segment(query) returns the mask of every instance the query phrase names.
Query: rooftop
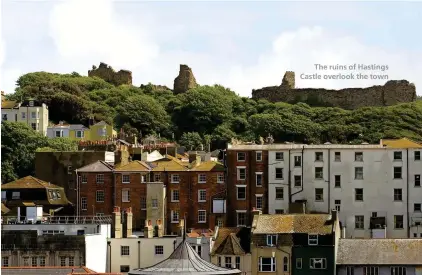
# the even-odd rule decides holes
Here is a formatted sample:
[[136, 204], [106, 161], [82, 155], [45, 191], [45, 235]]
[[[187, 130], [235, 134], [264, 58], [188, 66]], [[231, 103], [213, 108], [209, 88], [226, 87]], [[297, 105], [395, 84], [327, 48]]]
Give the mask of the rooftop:
[[242, 255], [249, 253], [250, 247], [249, 249], [250, 243], [250, 229], [245, 227], [236, 228], [234, 227], [231, 228], [227, 227], [225, 228], [223, 227], [218, 229], [217, 236], [213, 248], [212, 254], [229, 255]]
[[201, 171], [207, 172], [205, 171], [218, 172], [224, 172], [225, 170], [224, 165], [221, 163], [213, 161], [208, 161], [200, 162], [199, 165], [195, 165], [196, 161], [192, 164], [192, 169], [191, 167], [190, 171]]
[[1, 267], [1, 273], [5, 275], [16, 275], [25, 274], [32, 275], [30, 274], [37, 275], [71, 275], [69, 274], [76, 275], [88, 274], [95, 275], [121, 275], [121, 273], [98, 273], [91, 270], [83, 266], [81, 267], [59, 267], [54, 266], [50, 267]]
[[42, 189], [46, 188], [63, 189], [62, 187], [43, 181], [32, 176], [26, 176], [26, 177], [1, 185], [1, 189], [3, 190], [12, 189]]
[[152, 161], [153, 168], [152, 170], [156, 172], [167, 171], [188, 171], [188, 169], [181, 161], [176, 158], [169, 155], [166, 155], [166, 157], [162, 159], [157, 160], [153, 162]]
[[113, 166], [110, 164], [104, 161], [103, 161], [100, 160], [93, 163], [87, 165], [78, 169], [77, 168], [77, 172], [112, 172], [113, 170]]
[[406, 138], [401, 138], [403, 139], [381, 139], [381, 144], [386, 146], [388, 148], [422, 148], [422, 144], [420, 144], [410, 139]]
[[422, 239], [340, 239], [338, 249], [337, 264], [344, 265], [381, 265], [385, 264], [392, 265], [422, 265]]
[[136, 161], [132, 161], [125, 165], [116, 167], [115, 170], [117, 172], [121, 172], [140, 171], [144, 171], [146, 172], [151, 170], [151, 166], [144, 162], [144, 161], [134, 160]]
[[331, 234], [333, 231], [333, 223], [331, 220], [331, 215], [327, 214], [303, 214], [287, 215], [283, 214], [265, 215], [255, 215], [252, 226], [252, 234], [290, 234], [294, 233], [317, 234], [323, 235], [326, 234]]

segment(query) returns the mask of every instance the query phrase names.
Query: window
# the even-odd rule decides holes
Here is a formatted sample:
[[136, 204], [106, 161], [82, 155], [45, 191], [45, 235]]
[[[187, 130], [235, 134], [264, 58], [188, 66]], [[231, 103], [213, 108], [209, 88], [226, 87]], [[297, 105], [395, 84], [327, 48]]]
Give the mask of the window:
[[335, 188], [341, 188], [341, 175], [335, 175]]
[[283, 270], [284, 272], [288, 272], [288, 259], [289, 258], [285, 257], [283, 259]]
[[179, 202], [179, 190], [172, 190], [171, 202]]
[[323, 161], [323, 152], [315, 152], [315, 161]]
[[335, 210], [338, 212], [340, 212], [341, 208], [341, 200], [335, 200]]
[[282, 187], [277, 187], [275, 188], [276, 192], [276, 199], [281, 200], [285, 199], [284, 198], [284, 188]]
[[340, 162], [341, 160], [341, 153], [339, 152], [335, 152], [334, 162], [335, 161], [336, 162]]
[[37, 257], [32, 257], [31, 259], [31, 263], [32, 267], [36, 267], [37, 265]]
[[222, 226], [223, 228], [223, 221], [220, 217], [218, 220], [217, 218], [217, 226], [221, 228]]
[[29, 266], [29, 257], [23, 257], [23, 266]]
[[394, 201], [402, 201], [402, 189], [394, 189]]
[[63, 137], [63, 131], [59, 130], [56, 130], [55, 133], [55, 137]]
[[225, 257], [225, 267], [228, 268], [232, 268], [231, 257]]
[[221, 266], [222, 264], [221, 263], [221, 256], [218, 256], [218, 266], [222, 267]]
[[222, 174], [218, 174], [217, 177], [217, 183], [224, 183], [224, 174], [220, 173]]
[[85, 184], [86, 182], [87, 184], [87, 175], [86, 174], [82, 174], [81, 177], [81, 183]]
[[198, 223], [206, 223], [206, 210], [198, 210]]
[[415, 151], [414, 154], [414, 160], [417, 161], [421, 160], [421, 151]]
[[355, 179], [358, 180], [363, 180], [363, 167], [355, 167]]
[[206, 183], [206, 174], [199, 174], [198, 177], [198, 182], [201, 183]]
[[8, 267], [9, 265], [9, 257], [2, 257], [2, 267]]
[[402, 179], [402, 167], [394, 167], [393, 173], [394, 175], [394, 179]]
[[1, 200], [3, 201], [7, 199], [6, 192], [7, 191], [1, 191]]
[[207, 198], [206, 194], [206, 190], [198, 190], [198, 202], [206, 202], [206, 198]]
[[130, 202], [130, 190], [128, 189], [122, 189], [122, 202]]
[[235, 258], [235, 267], [236, 269], [240, 269], [240, 258], [241, 257], [237, 256]]
[[128, 265], [121, 265], [120, 268], [120, 272], [126, 273], [130, 271], [130, 266]]
[[37, 130], [37, 124], [35, 123], [31, 123], [31, 126], [33, 130]]
[[20, 192], [16, 191], [14, 192], [12, 192], [12, 200], [19, 200], [20, 198]]
[[244, 152], [238, 152], [237, 155], [237, 161], [245, 161], [246, 157]]
[[237, 200], [246, 200], [246, 186], [237, 186]]
[[66, 257], [64, 256], [60, 256], [60, 266], [66, 266]]
[[141, 207], [142, 211], [143, 210], [147, 208], [146, 201], [146, 197], [141, 197], [141, 203], [140, 201]]
[[346, 275], [354, 275], [354, 267], [352, 266], [347, 266], [346, 269]]
[[262, 185], [263, 178], [263, 174], [261, 172], [257, 172], [256, 175], [256, 186], [261, 187]]
[[256, 152], [256, 160], [257, 162], [261, 162], [262, 160], [262, 152]]
[[363, 152], [355, 152], [355, 161], [358, 162], [362, 162], [363, 160]]
[[294, 156], [294, 166], [297, 167], [301, 167], [302, 165], [302, 160], [301, 156]]
[[391, 267], [391, 275], [406, 275], [406, 267]]
[[175, 210], [171, 211], [171, 222], [174, 223], [178, 223], [179, 221], [179, 212], [177, 211], [173, 211]]
[[240, 180], [246, 180], [246, 168], [238, 168], [237, 171], [237, 179]]
[[360, 215], [356, 215], [358, 216], [355, 216], [355, 229], [364, 229], [364, 216]]
[[284, 179], [283, 178], [283, 168], [275, 168], [275, 179], [280, 180]]
[[310, 261], [310, 269], [326, 269], [327, 267], [327, 265], [326, 258], [311, 258]]
[[258, 268], [259, 272], [276, 272], [276, 258], [274, 257], [267, 257], [269, 258], [260, 257], [259, 260], [259, 266]]
[[130, 183], [130, 175], [122, 175], [122, 183]]
[[22, 112], [21, 114], [21, 118], [24, 119], [26, 119], [26, 112]]
[[179, 183], [179, 179], [180, 181], [179, 176], [178, 174], [177, 174], [172, 174], [171, 177], [171, 183]]
[[277, 235], [267, 235], [267, 246], [276, 246], [277, 244]]
[[379, 274], [379, 270], [378, 267], [372, 266], [367, 267], [369, 266], [363, 268], [364, 273], [362, 274], [367, 275], [377, 275]]
[[71, 255], [68, 260], [69, 260], [69, 266], [75, 266], [74, 259], [73, 255], [72, 257]]
[[130, 254], [130, 250], [129, 246], [121, 246], [121, 256], [129, 256]]
[[246, 212], [237, 212], [237, 227], [244, 226], [246, 226]]
[[363, 201], [363, 189], [361, 188], [356, 188], [355, 191], [355, 201]]
[[296, 268], [298, 269], [302, 269], [302, 258], [296, 258]]
[[414, 212], [421, 212], [422, 210], [422, 204], [420, 203], [414, 203]]
[[394, 228], [397, 229], [403, 229], [404, 227], [404, 222], [403, 215], [394, 215]]
[[284, 153], [282, 152], [276, 152], [275, 155], [275, 160], [278, 161], [283, 161], [284, 159]]
[[101, 217], [105, 216], [104, 215], [104, 213], [98, 212], [97, 211], [96, 216]]
[[163, 255], [164, 253], [164, 247], [161, 245], [156, 245], [155, 248], [155, 255]]
[[284, 214], [284, 209], [275, 209], [275, 214]]
[[318, 245], [318, 235], [309, 234], [308, 237], [308, 245]]
[[84, 136], [84, 131], [79, 130], [77, 131], [76, 132], [76, 137], [79, 138], [83, 138]]
[[96, 183], [99, 184], [103, 184], [104, 182], [104, 175], [102, 174], [97, 174], [96, 177]]
[[377, 216], [377, 212], [372, 212], [371, 215], [371, 217], [376, 218]]
[[102, 190], [97, 190], [96, 193], [96, 202], [104, 202], [104, 191]]
[[37, 112], [31, 112], [31, 119], [36, 119], [37, 117]]
[[157, 174], [154, 174], [154, 182], [160, 182], [161, 180], [161, 176], [158, 172]]
[[402, 160], [402, 152], [400, 151], [396, 151], [392, 154], [394, 155], [394, 160]]
[[256, 208], [258, 209], [262, 209], [263, 207], [263, 199], [262, 195], [258, 196], [257, 194], [256, 199]]
[[421, 176], [419, 173], [418, 175], [414, 175], [415, 185], [414, 183], [415, 187], [421, 187]]
[[81, 197], [81, 210], [87, 210], [87, 198], [85, 197]]
[[323, 196], [324, 198], [323, 190], [324, 192], [323, 188], [315, 188], [315, 201], [323, 201]]
[[152, 199], [151, 202], [152, 208], [158, 208], [158, 199]]
[[198, 246], [192, 246], [199, 256], [202, 257], [202, 246], [200, 245], [196, 245]]
[[315, 179], [323, 179], [323, 167], [315, 167]]
[[39, 261], [39, 265], [42, 267], [44, 267], [46, 264], [46, 260], [45, 262], [46, 258], [44, 256], [40, 256], [38, 257]]
[[294, 187], [301, 187], [302, 185], [302, 179], [300, 175], [295, 175], [294, 178]]

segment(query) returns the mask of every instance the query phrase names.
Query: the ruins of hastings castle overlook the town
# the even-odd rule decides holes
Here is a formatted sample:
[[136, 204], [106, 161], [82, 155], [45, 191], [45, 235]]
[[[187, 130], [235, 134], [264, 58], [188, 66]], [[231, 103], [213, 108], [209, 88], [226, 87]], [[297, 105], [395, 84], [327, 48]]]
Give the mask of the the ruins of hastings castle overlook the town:
[[[322, 88], [295, 88], [295, 73], [289, 71], [285, 73], [280, 86], [276, 86], [266, 87], [252, 91], [252, 98], [257, 100], [260, 99], [266, 99], [272, 102], [283, 102], [292, 103], [303, 102], [313, 106], [339, 107], [345, 109], [354, 109], [367, 106], [388, 106], [400, 103], [411, 102], [416, 101], [416, 89], [414, 84], [410, 83], [406, 80], [393, 80], [387, 81], [385, 85], [379, 85], [363, 88], [348, 88], [337, 90], [330, 90]], [[122, 70], [115, 72], [113, 68], [104, 63], [100, 63], [99, 67], [93, 66], [92, 70], [87, 71], [90, 77], [97, 76], [116, 86], [124, 84], [128, 85], [132, 84], [132, 72], [127, 70]], [[186, 65], [180, 65], [179, 75], [175, 78], [174, 83], [173, 92], [177, 94], [185, 92], [190, 89], [194, 88], [198, 85], [191, 68]]]

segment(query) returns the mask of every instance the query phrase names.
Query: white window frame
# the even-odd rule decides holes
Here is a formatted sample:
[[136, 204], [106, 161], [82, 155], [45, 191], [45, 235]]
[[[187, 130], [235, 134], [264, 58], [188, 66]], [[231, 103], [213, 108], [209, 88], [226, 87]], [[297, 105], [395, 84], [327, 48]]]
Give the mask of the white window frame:
[[[258, 271], [260, 272], [276, 272], [276, 258], [274, 257], [259, 257], [258, 266]], [[262, 259], [265, 258], [269, 258], [271, 259], [271, 263], [269, 264], [265, 264], [265, 266], [269, 266], [268, 265], [271, 267], [270, 270], [264, 271], [263, 270], [262, 266], [263, 268]]]
[[341, 200], [336, 200], [338, 199], [334, 200], [335, 210], [338, 212], [342, 211], [341, 210]]
[[[396, 161], [402, 161], [403, 159], [403, 152], [401, 151], [394, 151], [393, 154], [393, 160]], [[397, 155], [399, 158], [396, 158], [396, 153]]]
[[21, 119], [26, 119], [26, 112], [21, 112]]
[[130, 182], [130, 174], [122, 174], [122, 184], [129, 184]]
[[54, 132], [54, 136], [57, 137], [63, 137], [63, 130], [55, 130]]
[[390, 267], [390, 270], [391, 274], [396, 275], [403, 275], [407, 274], [407, 268], [403, 266], [393, 266], [395, 267]]
[[[363, 215], [355, 215], [355, 229], [364, 229], [365, 227], [365, 216]], [[363, 217], [363, 218], [361, 221], [360, 218]], [[358, 219], [359, 217], [359, 221]]]
[[88, 180], [87, 174], [81, 174], [81, 182], [82, 184], [86, 184]]
[[220, 184], [225, 182], [224, 178], [224, 174], [223, 173], [219, 173], [218, 175], [217, 173], [217, 183], [221, 183]]
[[[256, 198], [256, 203], [255, 201], [256, 209], [261, 210], [263, 209], [263, 194], [255, 194]], [[259, 207], [258, 203], [259, 199], [261, 201], [260, 204], [261, 202], [261, 207]]]
[[130, 190], [129, 188], [126, 188], [122, 189], [122, 202], [130, 202]]
[[[323, 162], [324, 160], [324, 153], [320, 151], [316, 152], [315, 153], [315, 162]], [[321, 156], [321, 158], [318, 157]]]
[[[180, 198], [180, 193], [178, 189], [174, 189], [172, 190], [171, 191], [171, 202], [179, 202]], [[177, 194], [177, 199], [175, 199], [175, 195]]]
[[[101, 203], [105, 201], [105, 194], [104, 190], [96, 190], [96, 202], [101, 202]], [[102, 201], [101, 198], [101, 193], [102, 195]]]
[[200, 184], [206, 183], [207, 179], [207, 178], [206, 174], [199, 174], [198, 177], [198, 183], [202, 183]]
[[[236, 217], [237, 227], [245, 227], [247, 222], [247, 210], [236, 210]], [[243, 214], [244, 216], [244, 224], [240, 224], [239, 222], [240, 218], [239, 220], [239, 214]]]
[[[258, 187], [262, 187], [263, 185], [263, 172], [257, 172], [255, 173], [256, 179], [255, 178], [256, 182], [256, 186]], [[259, 185], [258, 182], [258, 177], [262, 178], [261, 179], [261, 183]]]
[[82, 130], [77, 130], [75, 134], [76, 134], [76, 138], [84, 138], [84, 131]]
[[172, 174], [171, 177], [171, 183], [180, 183], [180, 179], [179, 174]]
[[363, 152], [355, 152], [355, 162], [363, 162], [364, 160]]
[[121, 256], [130, 256], [130, 246], [121, 245]]
[[[302, 165], [302, 156], [294, 156], [294, 163], [293, 161], [294, 167], [301, 167]], [[300, 160], [300, 164], [298, 165], [296, 165], [297, 162], [295, 161]]]
[[232, 267], [232, 257], [230, 256], [225, 256], [225, 268], [231, 269]]
[[[198, 202], [206, 202], [207, 193], [206, 195], [206, 189], [201, 189], [199, 190], [198, 191]], [[202, 197], [204, 196], [205, 198]]]
[[420, 161], [421, 159], [421, 155], [422, 155], [421, 151], [415, 151], [414, 154], [414, 161]]
[[[275, 199], [278, 200], [284, 200], [284, 187], [275, 187]], [[281, 190], [282, 195], [281, 198], [277, 197], [277, 191], [280, 190]]]
[[[247, 174], [246, 170], [246, 166], [238, 166], [237, 169], [237, 180], [246, 180], [246, 174]], [[243, 169], [244, 171], [244, 177], [241, 177], [241, 175], [240, 170]]]
[[240, 256], [236, 256], [235, 259], [235, 268], [240, 270], [241, 262], [241, 258]]
[[266, 235], [266, 240], [267, 246], [272, 247], [277, 245], [278, 235], [274, 235], [276, 234], [272, 235]]
[[[237, 152], [237, 160], [238, 162], [242, 162], [246, 161], [246, 153], [244, 152]], [[239, 158], [239, 156], [243, 156], [243, 160], [242, 158]]]
[[296, 258], [296, 269], [302, 269], [303, 265], [302, 262], [302, 258]]
[[364, 178], [364, 171], [363, 167], [355, 167], [355, 180], [363, 180]]
[[[284, 169], [281, 167], [275, 167], [274, 170], [274, 174], [275, 180], [283, 180], [284, 178]], [[277, 177], [277, 169], [281, 169], [281, 177]]]
[[[324, 188], [315, 188], [315, 202], [323, 202], [324, 200]], [[318, 199], [317, 196], [317, 190], [321, 191], [322, 190], [321, 198]]]
[[379, 267], [377, 266], [364, 266], [363, 269], [365, 275], [378, 275], [379, 273]]
[[[310, 258], [310, 269], [327, 269], [327, 262], [326, 258]], [[315, 264], [319, 262], [321, 262], [321, 267], [316, 267], [316, 265]]]
[[96, 183], [99, 184], [104, 184], [104, 174], [97, 174], [96, 177]]
[[87, 204], [88, 206], [87, 199], [86, 197], [81, 197], [81, 209], [82, 211], [86, 211], [87, 209]]
[[161, 174], [159, 173], [155, 173], [154, 176], [154, 182], [161, 182]]
[[157, 255], [163, 256], [164, 254], [164, 246], [162, 245], [155, 245], [154, 250], [154, 255], [159, 256]]
[[262, 151], [257, 151], [255, 152], [256, 156], [256, 161], [258, 162], [262, 162]]
[[20, 191], [12, 191], [12, 200], [19, 200], [20, 198]]
[[[246, 185], [236, 185], [236, 196], [237, 200], [246, 200], [247, 195], [246, 194]], [[244, 188], [245, 190], [245, 197], [243, 198], [239, 198], [239, 191], [238, 193], [239, 188]]]
[[[275, 153], [274, 158], [275, 156], [275, 161], [284, 161], [284, 152], [275, 152], [274, 155]], [[280, 154], [281, 156], [281, 158], [278, 158], [277, 155]]]
[[[207, 221], [207, 215], [206, 210], [198, 210], [198, 223], [206, 223]], [[201, 219], [202, 218], [204, 219]]]
[[37, 119], [37, 112], [35, 111], [31, 111], [31, 119]]
[[312, 246], [317, 245], [318, 245], [318, 235], [316, 234], [308, 234], [308, 245]]
[[341, 162], [341, 152], [337, 152], [339, 151], [335, 152], [334, 153], [334, 161], [337, 162]]
[[[179, 211], [173, 210], [171, 212], [171, 223], [179, 223], [180, 216], [179, 215]], [[175, 219], [176, 218], [178, 219]]]

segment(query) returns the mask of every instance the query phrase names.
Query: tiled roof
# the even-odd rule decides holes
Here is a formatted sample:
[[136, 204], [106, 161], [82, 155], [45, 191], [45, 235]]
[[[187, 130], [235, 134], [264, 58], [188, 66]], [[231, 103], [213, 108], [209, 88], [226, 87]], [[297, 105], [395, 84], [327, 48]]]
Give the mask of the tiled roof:
[[218, 229], [217, 236], [213, 246], [212, 254], [227, 255], [243, 255], [249, 253], [250, 235], [250, 229], [245, 227], [239, 228], [222, 227]]
[[31, 176], [28, 176], [23, 178], [1, 185], [1, 189], [3, 190], [12, 189], [31, 189], [50, 188], [63, 188], [56, 185], [41, 180]]
[[332, 215], [324, 214], [307, 214], [285, 215], [280, 214], [272, 215], [261, 215], [263, 214], [254, 216], [252, 228], [252, 234], [281, 234], [296, 233], [319, 234], [331, 234], [333, 231], [333, 223], [329, 220]]
[[18, 107], [17, 104], [18, 106], [18, 102], [16, 101], [9, 101], [5, 100], [7, 101], [2, 101], [1, 106], [1, 108], [7, 109], [11, 109], [15, 107]]
[[113, 171], [113, 166], [108, 163], [100, 160], [93, 163], [87, 165], [81, 168], [77, 169], [77, 172], [109, 172]]
[[212, 161], [204, 161], [206, 162], [201, 162], [198, 166], [194, 166], [189, 170], [194, 171], [211, 171], [215, 172], [219, 171], [224, 172], [224, 165], [218, 162]]
[[153, 162], [152, 163], [154, 166], [152, 170], [153, 171], [187, 171], [188, 169], [183, 163], [176, 158], [169, 155], [166, 155], [166, 157]]
[[209, 229], [192, 229], [191, 232], [187, 233], [187, 236], [192, 238], [204, 236], [205, 237], [212, 237], [214, 233], [213, 230]]
[[422, 265], [422, 239], [340, 239], [339, 244], [337, 258], [337, 264], [346, 265], [380, 265], [384, 264], [389, 265]]
[[400, 139], [383, 139], [381, 140], [381, 144], [386, 145], [387, 148], [422, 148], [422, 144], [420, 144], [407, 138], [404, 138]]
[[1, 204], [1, 213], [2, 215], [7, 213], [10, 212], [10, 209], [6, 207], [2, 202]]
[[114, 170], [117, 172], [121, 172], [128, 171], [126, 172], [133, 171], [147, 171], [151, 170], [151, 168], [148, 164], [143, 161], [136, 160], [134, 161], [128, 163], [128, 164], [121, 166], [118, 167]]

